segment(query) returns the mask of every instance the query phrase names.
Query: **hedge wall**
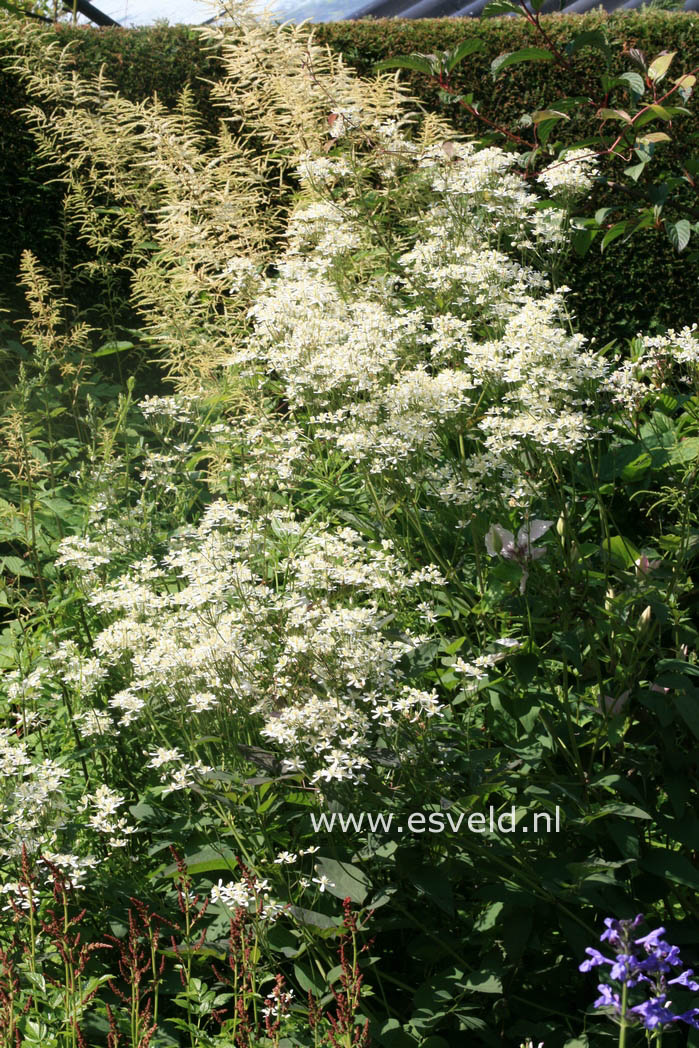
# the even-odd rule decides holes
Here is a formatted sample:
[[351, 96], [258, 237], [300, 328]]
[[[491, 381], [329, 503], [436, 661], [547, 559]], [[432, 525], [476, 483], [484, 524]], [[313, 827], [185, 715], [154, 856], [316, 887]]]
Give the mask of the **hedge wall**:
[[[527, 46], [533, 39], [531, 28], [520, 18], [487, 20], [445, 19], [422, 20], [384, 19], [316, 25], [315, 37], [342, 54], [361, 73], [370, 73], [374, 61], [410, 51], [430, 52], [447, 49], [468, 36], [477, 35], [485, 41], [485, 52], [471, 56], [460, 68], [456, 86], [478, 98], [483, 112], [514, 127], [523, 113], [552, 102], [573, 88], [546, 62], [512, 68], [494, 84], [488, 67], [495, 56]], [[569, 282], [582, 329], [602, 340], [694, 321], [699, 304], [696, 267], [688, 266], [686, 255], [676, 255], [663, 236], [649, 233], [623, 244], [618, 241], [602, 256], [596, 243], [583, 261], [571, 256]], [[216, 79], [218, 65], [193, 28], [157, 26], [149, 29], [127, 30], [59, 27], [46, 32], [57, 32], [66, 43], [75, 39], [76, 68], [86, 74], [96, 71], [102, 63], [122, 94], [137, 101], [155, 92], [167, 104], [173, 104], [185, 83], [190, 83], [206, 126], [215, 130], [219, 115], [210, 102], [206, 79]], [[49, 265], [67, 248], [69, 257], [79, 258], [80, 246], [65, 243], [60, 226], [60, 187], [45, 184], [52, 172], [39, 170], [31, 138], [14, 112], [28, 100], [13, 75], [0, 71], [0, 248], [4, 289], [12, 285], [20, 251], [27, 246]], [[607, 15], [600, 10], [584, 16], [547, 15], [546, 29], [554, 41], [564, 43], [572, 33], [605, 23], [613, 38], [653, 56], [662, 50], [678, 51], [675, 66], [682, 72], [699, 65], [699, 15], [655, 10]], [[689, 150], [699, 139], [699, 111], [695, 104], [692, 116], [684, 118], [675, 130]], [[442, 107], [437, 94], [420, 76], [402, 73], [427, 108]], [[466, 113], [452, 105], [450, 118], [467, 133], [477, 130]], [[561, 126], [561, 134], [575, 137], [586, 131], [584, 124]], [[592, 60], [589, 50], [579, 56], [581, 70]], [[100, 294], [98, 289], [85, 289], [85, 300]]]

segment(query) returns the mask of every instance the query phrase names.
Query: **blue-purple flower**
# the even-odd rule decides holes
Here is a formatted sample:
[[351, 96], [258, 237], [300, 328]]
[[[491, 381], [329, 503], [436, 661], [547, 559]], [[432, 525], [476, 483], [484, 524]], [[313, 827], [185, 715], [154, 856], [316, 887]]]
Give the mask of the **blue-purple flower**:
[[[640, 915], [631, 920], [605, 919], [605, 930], [599, 938], [614, 951], [615, 957], [607, 957], [594, 947], [586, 948], [587, 957], [579, 966], [580, 971], [585, 972], [604, 967], [609, 968], [608, 978], [619, 985], [620, 989], [604, 982], [598, 985], [599, 996], [594, 1003], [595, 1008], [604, 1009], [617, 1019], [621, 1025], [641, 1024], [646, 1030], [660, 1032], [663, 1027], [672, 1023], [681, 1022], [699, 1029], [699, 1007], [682, 1012], [674, 1011], [669, 996], [671, 986], [678, 986], [693, 992], [699, 992], [699, 981], [693, 979], [693, 969], [682, 970], [682, 961], [678, 947], [665, 941], [666, 929], [661, 927], [640, 938], [633, 938], [633, 933], [643, 919]], [[639, 1000], [640, 992], [645, 992], [646, 1000]]]

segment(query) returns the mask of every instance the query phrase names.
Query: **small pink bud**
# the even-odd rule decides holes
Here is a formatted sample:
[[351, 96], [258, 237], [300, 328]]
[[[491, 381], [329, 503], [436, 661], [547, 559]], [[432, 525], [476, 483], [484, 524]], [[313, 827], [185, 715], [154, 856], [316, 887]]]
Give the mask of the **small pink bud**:
[[659, 560], [649, 561], [648, 557], [644, 554], [635, 560], [635, 569], [638, 576], [646, 575], [650, 572], [656, 570], [660, 565], [661, 561]]

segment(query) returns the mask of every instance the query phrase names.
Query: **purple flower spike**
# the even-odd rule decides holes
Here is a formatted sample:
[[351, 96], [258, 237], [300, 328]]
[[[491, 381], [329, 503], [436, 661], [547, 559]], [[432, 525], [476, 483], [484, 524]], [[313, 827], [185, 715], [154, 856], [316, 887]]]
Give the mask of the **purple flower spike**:
[[[608, 977], [613, 985], [602, 983], [598, 986], [599, 996], [593, 1007], [609, 1010], [615, 1015], [649, 1031], [659, 1030], [670, 1024], [680, 1022], [699, 1029], [699, 1008], [693, 1008], [681, 1013], [674, 1012], [669, 997], [669, 987], [676, 985], [693, 992], [699, 992], [699, 979], [694, 979], [693, 969], [684, 970], [678, 947], [670, 944], [664, 939], [667, 930], [661, 927], [638, 939], [633, 939], [634, 930], [644, 919], [641, 914], [633, 920], [605, 918], [605, 929], [599, 941], [608, 943], [615, 955], [612, 959], [606, 957], [596, 949], [589, 946], [585, 951], [588, 956], [579, 966], [579, 971], [588, 972], [603, 965], [610, 968]], [[622, 1015], [621, 995], [617, 987], [625, 987], [625, 1011]]]

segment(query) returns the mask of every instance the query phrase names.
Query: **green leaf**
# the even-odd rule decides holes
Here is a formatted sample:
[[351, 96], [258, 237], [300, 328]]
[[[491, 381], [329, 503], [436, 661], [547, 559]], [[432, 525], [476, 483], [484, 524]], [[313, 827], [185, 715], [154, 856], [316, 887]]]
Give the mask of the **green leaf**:
[[628, 224], [626, 220], [622, 220], [621, 222], [615, 224], [604, 236], [601, 245], [601, 251], [604, 252], [605, 248], [616, 239], [623, 235], [627, 232]]
[[378, 1034], [378, 1042], [386, 1048], [417, 1048], [418, 1041], [413, 1028], [412, 1032], [397, 1020], [392, 1018], [387, 1020], [381, 1027]]
[[699, 457], [699, 437], [690, 437], [684, 439], [669, 451], [668, 460], [673, 464], [683, 464], [693, 461]]
[[571, 118], [565, 113], [550, 109], [543, 110], [537, 110], [531, 114], [531, 119], [534, 124], [540, 123], [547, 120], [562, 119], [568, 120]]
[[653, 132], [639, 137], [638, 141], [644, 143], [654, 143], [667, 141], [671, 141], [670, 136], [663, 132]]
[[513, 669], [518, 679], [522, 685], [526, 686], [531, 683], [537, 672], [539, 664], [538, 656], [530, 653], [515, 654], [510, 660]]
[[672, 696], [672, 701], [674, 706], [696, 739], [699, 739], [699, 690], [692, 688], [687, 688], [686, 692], [675, 692]]
[[518, 64], [531, 61], [552, 61], [554, 57], [551, 51], [536, 47], [530, 47], [516, 51], [504, 54], [495, 59], [491, 64], [491, 74], [495, 79], [503, 69]]
[[127, 341], [112, 341], [104, 344], [96, 350], [93, 354], [94, 357], [101, 357], [130, 350], [134, 348], [134, 343]]
[[325, 981], [319, 973], [306, 966], [294, 964], [294, 973], [299, 984], [304, 991], [311, 992], [318, 998], [322, 998], [327, 989]]
[[498, 975], [491, 971], [483, 970], [470, 973], [464, 984], [467, 989], [481, 993], [498, 994], [502, 994], [502, 984]]
[[481, 18], [486, 18], [497, 17], [512, 13], [521, 14], [522, 10], [521, 6], [508, 0], [490, 0], [481, 13]]
[[664, 880], [668, 880], [696, 890], [699, 889], [699, 873], [686, 856], [660, 848], [654, 848], [640, 863], [641, 868]]
[[617, 815], [626, 818], [649, 820], [651, 817], [647, 812], [634, 805], [618, 802], [611, 802], [604, 805], [595, 811], [593, 815], [588, 816], [586, 820], [591, 822], [597, 819], [612, 815]]
[[676, 53], [677, 52], [664, 52], [652, 61], [648, 69], [648, 77], [655, 82], [659, 82], [665, 76]]
[[606, 108], [602, 108], [597, 111], [596, 116], [604, 121], [611, 119], [616, 120], [620, 120], [625, 123], [630, 124], [632, 123], [632, 118], [625, 110]]
[[[222, 870], [233, 871], [238, 864], [236, 854], [229, 849], [209, 846], [200, 851], [184, 858], [188, 874], [193, 875]], [[172, 876], [177, 873], [177, 864], [173, 863], [162, 871], [162, 876]]]
[[619, 535], [611, 537], [603, 543], [603, 547], [609, 555], [612, 561], [626, 568], [633, 566], [636, 560], [640, 557], [640, 553], [634, 545], [627, 539]]
[[667, 235], [673, 246], [679, 252], [685, 248], [689, 242], [691, 234], [691, 227], [688, 220], [682, 219], [675, 223], [666, 226]]
[[341, 899], [349, 897], [353, 903], [362, 904], [367, 896], [370, 886], [370, 881], [362, 869], [354, 865], [338, 861], [328, 857], [319, 856], [316, 865], [319, 874], [328, 877], [331, 884], [326, 889], [334, 896]]
[[627, 86], [631, 93], [637, 97], [641, 97], [645, 90], [645, 84], [642, 76], [638, 73], [631, 71], [621, 74], [616, 80], [621, 81]]
[[429, 76], [434, 75], [435, 69], [434, 62], [424, 55], [414, 54], [410, 54], [382, 60], [374, 65], [374, 71], [378, 72], [389, 69], [401, 68], [423, 73]]
[[0, 558], [0, 570], [15, 576], [26, 577], [32, 577], [34, 573], [25, 561], [18, 557], [11, 555]]
[[449, 878], [440, 866], [432, 867], [423, 867], [413, 868], [412, 877], [413, 883], [435, 904], [448, 915], [453, 916], [455, 911], [452, 886]]
[[647, 161], [645, 161], [626, 168], [624, 173], [630, 177], [633, 181], [637, 181], [647, 165]]
[[571, 56], [586, 46], [603, 52], [607, 57], [610, 53], [610, 45], [605, 33], [600, 29], [579, 33], [566, 45], [565, 50], [568, 55]]
[[449, 74], [463, 59], [476, 52], [484, 50], [484, 44], [482, 40], [476, 39], [471, 39], [463, 42], [454, 49], [446, 54], [446, 69]]
[[504, 907], [504, 902], [498, 901], [490, 904], [484, 912], [477, 920], [474, 925], [474, 931], [483, 932], [491, 930], [498, 923], [498, 919]]
[[591, 245], [597, 235], [598, 231], [582, 229], [575, 232], [572, 237], [572, 243], [576, 254], [580, 257], [584, 257]]
[[305, 908], [293, 905], [289, 907], [289, 911], [294, 918], [302, 925], [318, 928], [322, 930], [337, 928], [342, 926], [342, 918], [332, 917], [317, 911], [313, 911]]

